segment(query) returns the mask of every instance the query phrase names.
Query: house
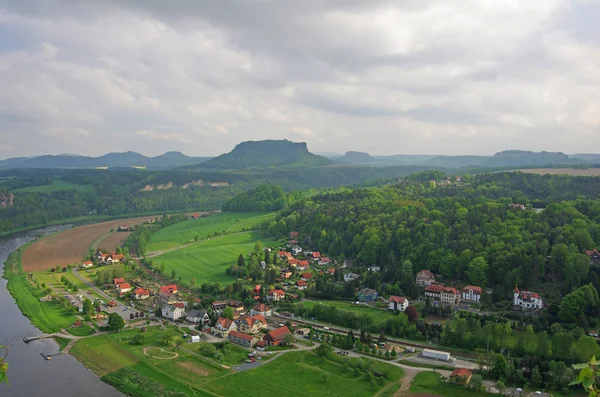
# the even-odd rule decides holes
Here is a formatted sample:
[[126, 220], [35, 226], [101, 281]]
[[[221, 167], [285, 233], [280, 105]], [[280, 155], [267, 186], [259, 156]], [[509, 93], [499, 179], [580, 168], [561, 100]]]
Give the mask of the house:
[[408, 306], [409, 305], [409, 301], [405, 297], [393, 296], [393, 295], [388, 298], [388, 309], [391, 310], [404, 312]]
[[106, 263], [108, 265], [112, 265], [113, 261], [112, 256], [111, 258], [110, 254], [106, 254], [106, 256], [105, 254], [103, 259], [102, 257], [102, 262]]
[[480, 301], [482, 293], [482, 289], [481, 287], [468, 285], [462, 289], [462, 300], [466, 302], [474, 302], [476, 303]]
[[281, 344], [287, 335], [292, 335], [288, 327], [286, 325], [269, 332], [264, 336], [263, 340], [265, 340], [268, 345], [276, 346]]
[[288, 279], [292, 276], [292, 272], [288, 269], [282, 269], [280, 273], [280, 277], [285, 278], [283, 279]]
[[191, 338], [191, 343], [199, 343], [201, 340], [200, 336], [198, 335], [192, 335]]
[[80, 267], [85, 269], [86, 268], [92, 267], [94, 265], [92, 261], [82, 261]]
[[113, 263], [117, 263], [123, 261], [124, 257], [124, 254], [120, 254], [112, 253], [111, 256]]
[[208, 324], [210, 321], [210, 317], [209, 317], [207, 312], [194, 309], [188, 312], [186, 316], [186, 320], [191, 323], [198, 324]]
[[302, 273], [301, 275], [301, 279], [305, 281], [310, 281], [308, 280], [312, 279], [312, 274], [310, 273]]
[[346, 273], [348, 274], [344, 274], [344, 281], [347, 282], [355, 280], [359, 278], [360, 277], [358, 274], [352, 273]]
[[298, 264], [297, 265], [297, 269], [300, 270], [306, 270], [308, 269], [310, 265], [308, 260], [299, 260]]
[[183, 309], [180, 307], [175, 306], [171, 305], [165, 305], [163, 306], [162, 307], [162, 316], [171, 320], [175, 321], [184, 316], [185, 313]]
[[260, 303], [256, 303], [250, 312], [251, 316], [261, 315], [262, 316], [270, 316], [272, 315], [272, 311], [267, 305]]
[[228, 300], [227, 302], [227, 306], [232, 307], [236, 312], [240, 312], [244, 311], [244, 306], [242, 302], [237, 300]]
[[438, 302], [441, 298], [441, 293], [444, 289], [444, 285], [438, 284], [430, 284], [425, 287], [425, 296], [430, 298]]
[[278, 254], [279, 258], [287, 260], [294, 259], [294, 258], [291, 252], [283, 251], [279, 251]]
[[461, 296], [460, 292], [455, 289], [456, 288], [450, 287], [444, 286], [444, 287], [440, 293], [440, 299], [442, 303], [444, 303], [452, 305], [456, 305], [460, 303]]
[[289, 259], [288, 261], [288, 265], [293, 266], [291, 267], [296, 267], [298, 265], [299, 261], [298, 259]]
[[417, 285], [425, 287], [432, 284], [435, 280], [435, 274], [428, 270], [421, 270], [421, 271], [417, 273], [416, 279], [416, 283]]
[[125, 225], [122, 225], [118, 227], [117, 231], [120, 232], [127, 232], [129, 231], [129, 227]]
[[371, 272], [380, 272], [380, 267], [378, 266], [370, 266], [372, 267], [368, 267], [367, 270]]
[[308, 285], [306, 281], [304, 280], [300, 280], [296, 282], [296, 283], [298, 290], [303, 290], [307, 289]]
[[274, 301], [280, 301], [284, 299], [285, 297], [285, 292], [282, 290], [271, 290], [269, 294], [268, 299]]
[[134, 291], [134, 293], [135, 299], [139, 300], [143, 300], [149, 298], [150, 296], [150, 291], [147, 290], [142, 288], [136, 288]]
[[298, 244], [298, 241], [294, 239], [291, 239], [290, 241], [289, 239], [286, 245], [286, 246], [290, 246], [290, 247], [294, 245]]
[[513, 307], [523, 310], [533, 310], [542, 309], [543, 305], [542, 299], [537, 293], [528, 291], [519, 291], [518, 287], [516, 287], [513, 292]]
[[301, 253], [302, 252], [302, 248], [299, 246], [296, 245], [291, 248], [291, 250], [292, 254], [297, 255]]
[[326, 272], [330, 275], [333, 276], [335, 274], [336, 270], [335, 268], [328, 268]]
[[522, 211], [526, 210], [526, 206], [522, 204], [509, 204], [509, 207], [515, 209], [522, 210]]
[[166, 286], [161, 286], [159, 290], [159, 294], [160, 298], [164, 300], [168, 300], [172, 295], [177, 293], [178, 289], [176, 285], [168, 285]]
[[590, 256], [591, 264], [597, 265], [600, 264], [600, 252], [596, 249], [592, 249], [594, 250], [587, 250], [585, 251], [586, 255]]
[[212, 310], [220, 314], [228, 305], [228, 302], [226, 301], [216, 301], [211, 304]]
[[121, 284], [125, 282], [124, 278], [114, 278], [113, 283], [113, 284], [116, 290], [117, 289], [119, 288], [117, 287]]
[[459, 368], [455, 370], [450, 374], [449, 378], [451, 382], [457, 383], [465, 385], [469, 383], [471, 379], [472, 375], [471, 371], [465, 368]]
[[229, 332], [233, 330], [237, 330], [237, 327], [234, 321], [225, 318], [219, 317], [212, 330], [215, 335], [224, 338], [228, 336]]
[[592, 337], [597, 338], [599, 337], [599, 333], [598, 330], [593, 330], [588, 332], [588, 335]]
[[377, 300], [378, 296], [378, 292], [374, 289], [364, 288], [365, 289], [361, 289], [358, 293], [358, 300], [361, 302], [372, 302]]
[[266, 328], [267, 326], [267, 322], [261, 314], [256, 316], [242, 316], [235, 321], [237, 328], [240, 332], [251, 334], [257, 333]]
[[186, 305], [186, 303], [178, 301], [179, 302], [175, 302], [171, 305], [182, 309], [185, 309]]
[[305, 336], [310, 334], [311, 330], [310, 328], [299, 328], [295, 330], [298, 335]]
[[260, 284], [256, 284], [253, 290], [253, 293], [258, 294], [260, 294], [261, 289], [261, 285]]
[[238, 344], [245, 347], [253, 347], [259, 339], [254, 336], [234, 330], [232, 330], [228, 333], [227, 338], [232, 342]]
[[322, 257], [320, 258], [319, 258], [317, 263], [321, 266], [325, 266], [331, 264], [332, 262], [330, 258], [326, 257]]
[[318, 260], [321, 256], [320, 252], [316, 251], [317, 252], [311, 252], [311, 256], [314, 260]]
[[97, 249], [97, 250], [94, 256], [95, 256], [96, 260], [100, 262], [103, 262], [105, 256], [106, 255], [99, 250], [101, 249]]

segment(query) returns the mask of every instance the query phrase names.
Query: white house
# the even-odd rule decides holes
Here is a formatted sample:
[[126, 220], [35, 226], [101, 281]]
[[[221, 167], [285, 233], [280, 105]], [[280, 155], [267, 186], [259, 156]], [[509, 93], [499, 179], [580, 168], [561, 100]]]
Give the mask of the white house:
[[301, 247], [296, 245], [291, 248], [291, 252], [295, 255], [297, 255], [301, 253], [302, 252], [302, 248]]
[[516, 287], [513, 294], [514, 298], [513, 301], [513, 305], [515, 308], [519, 308], [523, 310], [535, 310], [543, 308], [543, 303], [541, 297], [537, 293], [528, 291], [519, 291], [518, 287]]
[[476, 303], [480, 301], [482, 293], [482, 289], [481, 287], [468, 285], [462, 289], [462, 300], [468, 302], [474, 302]]
[[409, 305], [409, 300], [404, 297], [394, 296], [390, 296], [388, 300], [388, 309], [391, 310], [404, 312]]
[[355, 280], [359, 278], [359, 275], [354, 273], [346, 273], [348, 274], [344, 274], [344, 281], [347, 282]]
[[428, 358], [445, 361], [450, 361], [451, 359], [451, 354], [447, 352], [438, 351], [430, 349], [424, 349], [422, 352], [422, 356]]
[[267, 305], [260, 303], [258, 303], [251, 309], [250, 314], [252, 316], [258, 315], [267, 316], [271, 316], [272, 314], [272, 310]]
[[367, 270], [371, 272], [380, 272], [380, 267], [378, 266], [370, 266], [372, 267], [368, 267]]
[[164, 305], [162, 308], [162, 316], [175, 321], [176, 320], [184, 316], [185, 313], [183, 309], [179, 307], [171, 305]]

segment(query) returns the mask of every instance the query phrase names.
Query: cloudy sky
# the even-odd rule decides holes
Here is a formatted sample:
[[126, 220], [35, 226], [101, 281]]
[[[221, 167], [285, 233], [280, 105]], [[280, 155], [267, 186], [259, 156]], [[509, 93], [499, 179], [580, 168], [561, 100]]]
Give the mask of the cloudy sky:
[[359, 150], [377, 154], [489, 154], [505, 149], [553, 150], [570, 153], [600, 151], [600, 0], [272, 0], [175, 0], [0, 0], [0, 158], [48, 153], [74, 153], [97, 155], [113, 151], [135, 150], [152, 156], [173, 149], [192, 155], [214, 155], [231, 150], [239, 141], [282, 138], [307, 142], [312, 152]]

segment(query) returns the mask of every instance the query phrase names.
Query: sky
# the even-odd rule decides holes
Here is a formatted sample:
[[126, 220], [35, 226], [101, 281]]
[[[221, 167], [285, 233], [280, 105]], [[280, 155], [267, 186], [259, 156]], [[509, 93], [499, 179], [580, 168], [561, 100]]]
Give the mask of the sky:
[[283, 138], [307, 143], [312, 152], [366, 151], [372, 154], [488, 154], [507, 149], [545, 150], [569, 153], [600, 153], [600, 0], [238, 0], [141, 0], [0, 0], [0, 158], [46, 154], [74, 153], [92, 155], [131, 150], [154, 156], [172, 150], [195, 156], [208, 156], [230, 151], [239, 141]]

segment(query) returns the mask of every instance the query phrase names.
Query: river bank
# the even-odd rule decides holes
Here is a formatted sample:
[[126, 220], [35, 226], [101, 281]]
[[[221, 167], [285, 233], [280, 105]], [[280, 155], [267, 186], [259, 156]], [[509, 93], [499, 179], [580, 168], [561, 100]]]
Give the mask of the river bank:
[[[7, 288], [8, 280], [0, 277], [0, 316], [2, 320], [0, 328], [0, 345], [10, 346], [10, 351], [7, 361], [9, 365], [8, 375], [9, 385], [0, 384], [0, 395], [5, 397], [40, 396], [61, 396], [65, 397], [88, 396], [98, 396], [119, 397], [124, 396], [112, 387], [104, 383], [94, 374], [75, 359], [68, 355], [55, 356], [52, 361], [44, 361], [40, 354], [56, 354], [59, 350], [58, 344], [52, 339], [43, 339], [34, 341], [27, 344], [23, 343], [23, 337], [30, 335], [40, 335], [40, 330], [21, 311]], [[4, 273], [4, 263], [8, 260], [11, 253], [36, 239], [37, 235], [53, 233], [68, 229], [72, 225], [65, 225], [46, 228], [23, 233], [13, 234], [10, 238], [4, 237], [0, 238], [0, 272]], [[19, 283], [12, 280], [10, 288], [19, 288]], [[46, 307], [42, 307], [40, 313], [48, 315]], [[24, 291], [17, 292], [17, 296], [25, 296]], [[30, 315], [33, 319], [37, 314], [31, 311]]]

